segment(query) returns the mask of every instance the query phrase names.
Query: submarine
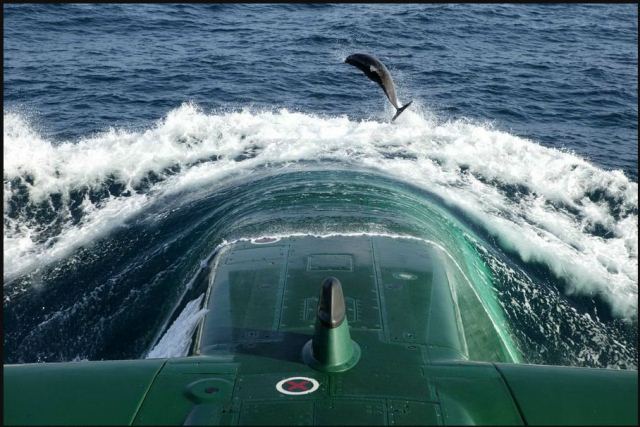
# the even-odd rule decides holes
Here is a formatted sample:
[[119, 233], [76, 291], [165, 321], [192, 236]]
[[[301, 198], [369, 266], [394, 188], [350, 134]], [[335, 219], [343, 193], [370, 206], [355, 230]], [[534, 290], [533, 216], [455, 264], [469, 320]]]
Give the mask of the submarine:
[[460, 269], [454, 257], [436, 243], [415, 238], [366, 234], [358, 235], [259, 237], [222, 244], [204, 266], [198, 279], [205, 292], [202, 305], [208, 310], [195, 329], [188, 354], [183, 357], [132, 360], [4, 365], [4, 425], [478, 425], [638, 425], [637, 371], [523, 364], [515, 344]]

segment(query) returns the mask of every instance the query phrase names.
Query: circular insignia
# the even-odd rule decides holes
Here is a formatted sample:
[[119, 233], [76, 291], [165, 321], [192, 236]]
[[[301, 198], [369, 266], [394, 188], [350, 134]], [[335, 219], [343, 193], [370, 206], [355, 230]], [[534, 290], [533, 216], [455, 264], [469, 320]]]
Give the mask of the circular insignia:
[[396, 272], [398, 273], [393, 273], [393, 277], [397, 279], [406, 280], [413, 280], [417, 279], [417, 276], [413, 274], [405, 272]]
[[288, 395], [302, 395], [311, 393], [315, 391], [319, 388], [319, 382], [313, 378], [303, 377], [290, 377], [280, 381], [276, 384], [276, 388], [280, 393]]
[[264, 237], [251, 239], [252, 244], [265, 244], [274, 243], [280, 240], [280, 238], [274, 237]]

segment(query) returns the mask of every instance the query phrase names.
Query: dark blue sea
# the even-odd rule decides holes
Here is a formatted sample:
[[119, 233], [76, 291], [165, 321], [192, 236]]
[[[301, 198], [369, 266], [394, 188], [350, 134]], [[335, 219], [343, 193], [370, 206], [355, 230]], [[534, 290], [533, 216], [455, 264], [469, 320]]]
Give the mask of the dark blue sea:
[[[356, 234], [408, 236], [436, 242], [459, 261], [460, 268], [495, 312], [526, 363], [638, 369], [638, 7], [631, 4], [458, 4], [226, 5], [186, 4], [4, 4], [3, 159], [3, 326], [5, 363], [143, 358], [153, 355], [173, 318], [188, 319], [198, 295], [190, 289], [202, 266], [223, 243], [266, 236]], [[355, 52], [374, 54], [390, 69], [401, 103], [414, 102], [393, 124], [394, 110], [379, 87], [344, 59]]]

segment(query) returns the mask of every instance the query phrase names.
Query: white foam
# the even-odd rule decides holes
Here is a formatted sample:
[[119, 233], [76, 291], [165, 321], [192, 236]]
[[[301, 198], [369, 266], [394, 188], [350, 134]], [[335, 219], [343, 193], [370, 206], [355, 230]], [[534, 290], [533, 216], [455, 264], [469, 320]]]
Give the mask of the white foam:
[[[83, 202], [85, 214], [80, 223], [74, 226], [67, 224], [59, 235], [48, 239], [45, 243], [37, 243], [35, 226], [31, 227], [27, 224], [20, 223], [19, 220], [9, 219], [10, 227], [5, 227], [4, 242], [4, 279], [9, 279], [70, 255], [75, 250], [81, 247], [90, 245], [98, 238], [107, 234], [115, 228], [125, 223], [126, 220], [149, 204], [149, 197], [145, 195], [138, 195], [127, 198], [110, 198], [102, 203], [98, 210], [86, 197]], [[18, 232], [6, 231], [14, 227], [18, 228]]]
[[[556, 276], [566, 279], [572, 292], [603, 295], [618, 316], [637, 318], [637, 183], [631, 181], [620, 171], [605, 171], [574, 154], [541, 146], [535, 142], [481, 125], [462, 121], [438, 122], [430, 115], [412, 107], [393, 124], [374, 121], [352, 121], [345, 117], [322, 117], [285, 110], [207, 114], [192, 104], [184, 104], [144, 133], [113, 129], [78, 141], [56, 144], [45, 140], [18, 114], [5, 113], [4, 144], [5, 217], [4, 252], [5, 280], [61, 257], [123, 223], [158, 198], [176, 192], [207, 185], [213, 188], [229, 177], [245, 176], [258, 167], [301, 168], [300, 161], [337, 160], [350, 165], [373, 169], [434, 192], [494, 235], [504, 248], [515, 251], [523, 260], [545, 263]], [[39, 227], [19, 217], [10, 219], [6, 209], [15, 190], [8, 182], [17, 178], [27, 186], [31, 203], [46, 201], [51, 194], [61, 194], [66, 201], [75, 189], [102, 187], [110, 177], [131, 190], [133, 197], [112, 197], [95, 205], [87, 201], [82, 219], [76, 226], [67, 221], [60, 234], [44, 243], [38, 243]], [[141, 195], [133, 191], [151, 171], [159, 175], [161, 180]], [[527, 189], [527, 194], [517, 197], [508, 195], [508, 187]], [[172, 176], [163, 171], [177, 165], [182, 171]], [[592, 232], [595, 226], [605, 230], [604, 237]], [[616, 207], [612, 210], [602, 196]], [[29, 174], [33, 185], [24, 179]]]
[[147, 354], [146, 358], [163, 358], [182, 357], [187, 355], [191, 342], [192, 336], [199, 322], [208, 311], [208, 309], [200, 308], [204, 294], [187, 303], [184, 309], [172, 324], [152, 350]]

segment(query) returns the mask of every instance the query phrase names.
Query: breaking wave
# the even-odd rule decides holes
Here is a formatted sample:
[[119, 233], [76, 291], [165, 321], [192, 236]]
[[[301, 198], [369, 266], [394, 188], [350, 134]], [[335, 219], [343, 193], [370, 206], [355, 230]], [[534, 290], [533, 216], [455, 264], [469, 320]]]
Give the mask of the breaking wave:
[[494, 129], [489, 125], [460, 120], [443, 122], [418, 109], [406, 112], [394, 124], [375, 121], [352, 121], [347, 116], [331, 117], [282, 110], [205, 113], [197, 105], [183, 104], [146, 131], [114, 129], [69, 142], [47, 141], [22, 115], [12, 112], [4, 113], [4, 288], [18, 277], [42, 268], [107, 235], [164, 197], [204, 188], [218, 189], [231, 180], [250, 177], [256, 170], [295, 171], [323, 164], [369, 170], [424, 189], [462, 213], [464, 218], [493, 238], [500, 249], [516, 255], [523, 262], [541, 266], [565, 283], [565, 292], [598, 297], [607, 302], [613, 314], [624, 319], [637, 319], [638, 185], [619, 171], [602, 170], [574, 153], [541, 146], [536, 142]]

